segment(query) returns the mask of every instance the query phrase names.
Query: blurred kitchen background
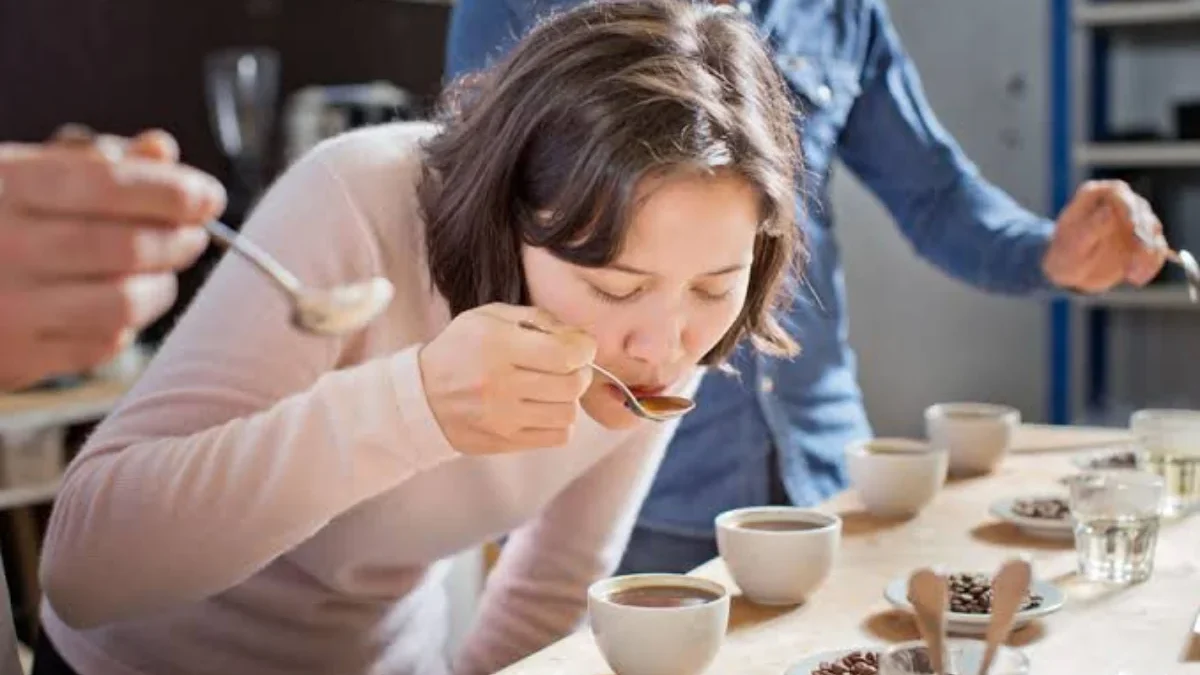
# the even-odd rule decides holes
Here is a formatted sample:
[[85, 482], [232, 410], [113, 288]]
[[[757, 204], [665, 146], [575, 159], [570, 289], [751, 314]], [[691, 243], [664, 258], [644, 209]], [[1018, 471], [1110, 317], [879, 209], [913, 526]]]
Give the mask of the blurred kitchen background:
[[[0, 140], [40, 140], [69, 120], [119, 134], [159, 125], [179, 138], [185, 160], [215, 174], [228, 185], [233, 203], [224, 220], [237, 228], [255, 196], [288, 161], [323, 137], [353, 126], [426, 116], [440, 86], [450, 2], [386, 0], [207, 0], [188, 4], [145, 0], [0, 0]], [[1200, 249], [1200, 0], [890, 0], [891, 11], [936, 110], [984, 173], [1026, 205], [1045, 214], [1056, 213], [1080, 181], [1092, 177], [1122, 177], [1153, 202], [1175, 247]], [[921, 435], [921, 409], [938, 400], [987, 400], [1017, 405], [1027, 421], [1125, 426], [1133, 409], [1151, 406], [1200, 407], [1200, 365], [1190, 357], [1200, 335], [1200, 306], [1190, 305], [1176, 270], [1170, 268], [1148, 289], [1123, 289], [1088, 301], [992, 298], [950, 280], [918, 260], [875, 200], [843, 171], [835, 179], [835, 204], [850, 296], [852, 334], [871, 418], [880, 434]], [[121, 394], [121, 384], [82, 380], [0, 399], [0, 507], [4, 507], [3, 550], [23, 638], [33, 631], [38, 534], [61, 467], [94, 420]], [[148, 347], [160, 340], [220, 254], [215, 247], [196, 268], [182, 275], [180, 306], [142, 338]], [[468, 616], [478, 581], [476, 551], [446, 570]], [[136, 374], [134, 358], [113, 371]]]

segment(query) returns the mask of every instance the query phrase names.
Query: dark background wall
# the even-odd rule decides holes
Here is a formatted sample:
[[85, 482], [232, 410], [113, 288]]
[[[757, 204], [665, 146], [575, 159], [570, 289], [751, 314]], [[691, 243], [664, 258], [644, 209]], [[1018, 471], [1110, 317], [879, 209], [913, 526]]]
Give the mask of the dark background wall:
[[[211, 131], [207, 109], [203, 61], [206, 54], [222, 47], [267, 46], [279, 51], [281, 64], [280, 95], [276, 104], [276, 138], [273, 149], [277, 164], [283, 146], [278, 134], [285, 97], [304, 86], [385, 80], [408, 91], [424, 109], [431, 107], [440, 88], [449, 8], [448, 3], [392, 0], [201, 0], [193, 2], [154, 0], [0, 0], [0, 140], [43, 140], [64, 122], [80, 122], [108, 132], [130, 134], [150, 126], [166, 128], [180, 141], [184, 160], [217, 176], [228, 185], [231, 173]], [[161, 341], [222, 253], [213, 246], [191, 270], [180, 274], [180, 298], [175, 308], [142, 335], [147, 342]], [[236, 229], [244, 216], [233, 207], [222, 219]]]
[[387, 0], [202, 0], [195, 2], [165, 2], [161, 0], [0, 0], [0, 139], [40, 140], [65, 121], [80, 121], [108, 131], [129, 133], [149, 125], [165, 127], [179, 138], [186, 160], [225, 179], [227, 171], [209, 128], [204, 89], [203, 58], [208, 51], [227, 46], [265, 45], [279, 50], [282, 64], [281, 98], [305, 85], [386, 80], [428, 101], [439, 91], [449, 5]]

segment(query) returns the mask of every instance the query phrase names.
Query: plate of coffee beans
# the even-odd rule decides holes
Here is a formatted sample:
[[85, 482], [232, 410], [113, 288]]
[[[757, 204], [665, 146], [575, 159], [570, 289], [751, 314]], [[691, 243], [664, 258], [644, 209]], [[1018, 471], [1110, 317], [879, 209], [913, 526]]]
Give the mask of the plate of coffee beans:
[[1030, 536], [1049, 539], [1073, 539], [1073, 521], [1067, 499], [1057, 495], [1030, 495], [1003, 499], [992, 504], [989, 510], [993, 515], [1014, 525]]
[[786, 671], [786, 675], [876, 675], [879, 671], [879, 658], [882, 650], [866, 647], [853, 648], [827, 651], [810, 655], [801, 661], [793, 665]]
[[1145, 454], [1138, 449], [1127, 447], [1098, 452], [1094, 451], [1077, 454], [1071, 460], [1076, 467], [1086, 470], [1140, 470], [1145, 464]]
[[[984, 573], [963, 571], [944, 574], [947, 580], [949, 601], [949, 610], [946, 617], [947, 631], [958, 635], [983, 636], [990, 620], [991, 586], [991, 575]], [[1062, 608], [1065, 599], [1063, 593], [1051, 583], [1035, 579], [1031, 582], [1030, 589], [1020, 611], [1015, 616], [1014, 631], [1036, 619], [1057, 611]], [[907, 597], [908, 574], [889, 583], [885, 590], [885, 598], [896, 607], [911, 610], [911, 604]]]

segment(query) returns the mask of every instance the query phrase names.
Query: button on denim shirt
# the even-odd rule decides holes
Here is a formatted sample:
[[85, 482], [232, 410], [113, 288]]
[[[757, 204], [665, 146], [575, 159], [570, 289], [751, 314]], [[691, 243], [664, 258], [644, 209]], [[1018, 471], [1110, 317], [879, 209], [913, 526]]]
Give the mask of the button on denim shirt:
[[[848, 485], [842, 453], [848, 442], [871, 434], [856, 376], [855, 358], [847, 340], [846, 294], [828, 194], [830, 166], [836, 155], [881, 200], [918, 254], [950, 276], [992, 293], [1023, 294], [1050, 288], [1040, 266], [1054, 223], [1025, 210], [982, 176], [935, 117], [883, 3], [877, 0], [744, 0], [734, 5], [758, 26], [795, 97], [805, 170], [797, 190], [808, 248], [807, 266], [784, 324], [802, 345], [802, 354], [791, 361], [761, 356], [743, 344], [731, 358], [737, 377], [710, 370], [697, 395], [697, 408], [682, 421], [639, 517], [638, 527], [686, 537], [712, 538], [714, 517], [725, 509], [767, 503], [769, 492], [769, 461], [779, 461], [778, 472], [793, 503], [807, 506], [824, 500]], [[482, 68], [507, 51], [545, 12], [578, 4], [578, 0], [457, 0], [450, 32], [447, 77], [452, 78]]]

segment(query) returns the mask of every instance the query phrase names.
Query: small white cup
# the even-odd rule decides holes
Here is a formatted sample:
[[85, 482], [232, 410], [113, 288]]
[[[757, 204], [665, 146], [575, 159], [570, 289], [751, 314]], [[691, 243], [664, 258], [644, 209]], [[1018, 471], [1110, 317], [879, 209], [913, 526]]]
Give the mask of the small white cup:
[[[794, 605], [803, 603], [828, 578], [837, 556], [840, 545], [842, 522], [838, 516], [800, 507], [778, 506], [764, 506], [736, 509], [722, 513], [715, 520], [718, 550], [734, 580], [750, 601], [765, 605]], [[766, 522], [786, 522], [807, 525], [809, 529], [774, 530], [750, 529], [748, 525]]]
[[949, 452], [949, 474], [956, 476], [980, 475], [991, 472], [1010, 448], [1013, 436], [1021, 420], [1019, 410], [1010, 406], [984, 403], [941, 403], [928, 407], [925, 412], [926, 432], [932, 446], [936, 448], [946, 448]]
[[[722, 585], [705, 579], [675, 574], [640, 574], [608, 578], [592, 584], [588, 591], [589, 614], [593, 636], [608, 665], [619, 675], [700, 675], [709, 667], [719, 651], [727, 631], [730, 605], [729, 591]], [[671, 587], [697, 590], [713, 597], [712, 601], [675, 607], [650, 607], [617, 603], [611, 598], [615, 594], [649, 587]]]
[[851, 481], [867, 511], [881, 517], [906, 517], [915, 515], [930, 503], [943, 486], [947, 477], [949, 464], [949, 452], [944, 448], [935, 448], [931, 445], [917, 440], [898, 438], [874, 438], [851, 443], [846, 450], [847, 467]]

